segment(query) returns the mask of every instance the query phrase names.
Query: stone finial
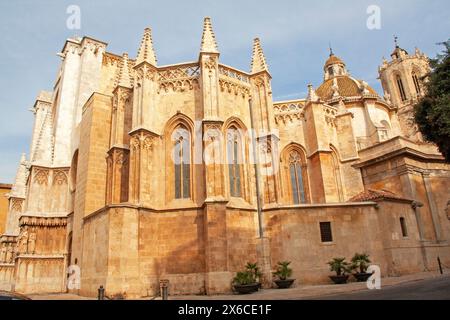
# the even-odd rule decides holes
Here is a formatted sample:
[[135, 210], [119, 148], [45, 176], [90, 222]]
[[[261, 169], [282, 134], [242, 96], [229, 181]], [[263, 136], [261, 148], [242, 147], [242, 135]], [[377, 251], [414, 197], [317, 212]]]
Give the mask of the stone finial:
[[340, 115], [345, 114], [347, 113], [347, 109], [345, 104], [342, 98], [339, 101], [337, 108], [338, 110], [338, 114]]
[[334, 78], [333, 79], [332, 89], [333, 93], [332, 98], [336, 98], [340, 96], [338, 82], [337, 83], [337, 79], [336, 77]]
[[214, 32], [212, 28], [211, 20], [208, 16], [204, 18], [203, 31], [201, 45], [201, 50], [199, 51], [206, 53], [219, 53], [217, 44]]
[[118, 86], [126, 87], [127, 88], [131, 88], [132, 86], [130, 77], [130, 73], [128, 61], [128, 54], [124, 53], [122, 57], [122, 59], [119, 72], [118, 82]]
[[136, 61], [136, 65], [137, 65], [145, 61], [155, 66], [156, 66], [157, 61], [153, 46], [153, 42], [150, 28], [147, 28], [144, 30], [144, 34], [141, 42]]
[[311, 83], [310, 85], [309, 83], [308, 88], [308, 92], [307, 99], [305, 100], [315, 102], [319, 100], [315, 90]]
[[365, 95], [370, 93], [370, 91], [368, 89], [369, 86], [367, 82], [363, 80], [362, 80], [358, 83], [360, 83], [360, 89], [362, 94]]
[[260, 40], [259, 38], [255, 38], [253, 44], [253, 50], [251, 66], [251, 73], [255, 73], [263, 71], [268, 71], [268, 67], [261, 45]]

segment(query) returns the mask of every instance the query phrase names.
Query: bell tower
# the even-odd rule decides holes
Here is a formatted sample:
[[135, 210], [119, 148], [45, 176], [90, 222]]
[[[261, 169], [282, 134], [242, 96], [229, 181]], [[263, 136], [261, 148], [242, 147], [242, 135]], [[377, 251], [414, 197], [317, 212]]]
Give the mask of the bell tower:
[[414, 120], [414, 115], [413, 110], [415, 105], [421, 97], [425, 94], [424, 83], [430, 70], [428, 57], [418, 49], [416, 48], [414, 54], [410, 54], [399, 46], [397, 37], [395, 37], [395, 48], [391, 55], [391, 60], [389, 61], [384, 58], [382, 64], [379, 68], [379, 76], [384, 92], [386, 100], [398, 108], [398, 115], [402, 132], [405, 137], [415, 141], [423, 141], [422, 137]]

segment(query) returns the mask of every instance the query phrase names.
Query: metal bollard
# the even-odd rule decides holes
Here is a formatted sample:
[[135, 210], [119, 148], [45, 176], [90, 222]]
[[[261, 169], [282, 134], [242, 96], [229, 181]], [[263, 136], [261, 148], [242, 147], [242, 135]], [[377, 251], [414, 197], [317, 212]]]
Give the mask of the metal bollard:
[[442, 264], [439, 256], [438, 255], [437, 259], [439, 267], [440, 272], [441, 276], [443, 273]]
[[160, 280], [160, 289], [162, 300], [168, 300], [169, 281], [170, 280], [165, 279], [164, 280]]
[[104, 300], [105, 296], [105, 290], [103, 286], [101, 285], [98, 290], [98, 300]]

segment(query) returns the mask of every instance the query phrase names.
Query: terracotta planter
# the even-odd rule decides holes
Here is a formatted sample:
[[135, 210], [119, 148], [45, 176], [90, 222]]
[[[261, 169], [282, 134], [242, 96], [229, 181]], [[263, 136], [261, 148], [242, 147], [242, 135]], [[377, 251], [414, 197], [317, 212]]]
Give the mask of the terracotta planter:
[[260, 284], [258, 283], [253, 283], [255, 284], [241, 285], [233, 285], [234, 290], [240, 294], [249, 294], [258, 291]]
[[280, 280], [274, 280], [274, 281], [279, 289], [286, 289], [291, 287], [295, 280], [296, 279], [288, 279], [282, 280], [278, 279]]
[[334, 276], [330, 276], [330, 279], [336, 284], [346, 284], [348, 280], [349, 276], [347, 275], [343, 275], [337, 276], [338, 275]]
[[357, 282], [366, 282], [372, 274], [373, 273], [356, 273], [352, 275], [356, 278]]

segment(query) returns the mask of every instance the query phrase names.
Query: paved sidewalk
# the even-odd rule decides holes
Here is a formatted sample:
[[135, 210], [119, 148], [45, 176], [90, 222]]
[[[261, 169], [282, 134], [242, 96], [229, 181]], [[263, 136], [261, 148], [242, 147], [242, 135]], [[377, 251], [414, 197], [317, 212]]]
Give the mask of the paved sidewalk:
[[[265, 289], [249, 295], [239, 295], [235, 294], [227, 295], [205, 296], [196, 295], [170, 296], [169, 300], [288, 300], [311, 299], [316, 299], [322, 297], [326, 297], [331, 295], [351, 293], [361, 291], [368, 291], [365, 283], [352, 282], [345, 285], [299, 285], [293, 288], [280, 290], [278, 289]], [[441, 277], [450, 278], [450, 269], [445, 271], [443, 276], [436, 272], [426, 272], [403, 276], [398, 277], [382, 278], [381, 283], [382, 289], [387, 287]], [[30, 295], [30, 298], [36, 300], [96, 300], [92, 298], [83, 297], [72, 294], [47, 294], [45, 295]], [[147, 300], [150, 298], [142, 298], [142, 300]], [[160, 298], [155, 299], [160, 301]]]
[[[318, 298], [337, 294], [357, 292], [360, 291], [369, 291], [365, 283], [350, 282], [350, 283], [343, 285], [336, 285], [332, 284], [328, 285], [300, 285], [294, 288], [281, 290], [279, 289], [267, 289], [248, 295], [229, 295], [207, 296], [171, 296], [170, 299], [175, 300], [180, 300], [184, 299], [191, 300], [271, 300], [293, 300]], [[429, 279], [441, 277], [450, 277], [450, 270], [441, 275], [437, 272], [427, 272], [416, 274], [398, 277], [382, 278], [381, 283], [382, 289], [387, 287]]]

